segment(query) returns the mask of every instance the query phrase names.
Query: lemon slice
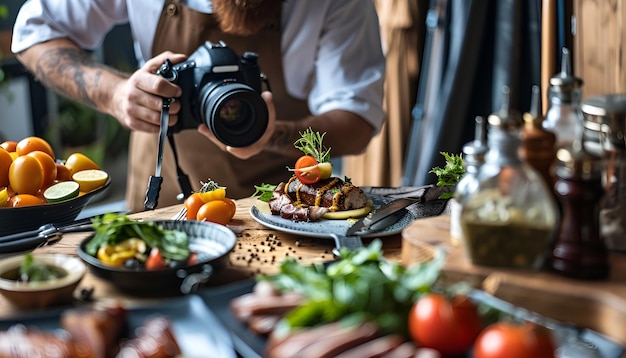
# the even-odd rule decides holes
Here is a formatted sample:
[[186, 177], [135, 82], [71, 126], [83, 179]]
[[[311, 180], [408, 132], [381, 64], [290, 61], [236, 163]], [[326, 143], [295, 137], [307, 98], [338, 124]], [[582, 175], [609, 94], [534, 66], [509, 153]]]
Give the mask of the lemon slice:
[[80, 185], [80, 191], [86, 193], [103, 186], [106, 182], [108, 178], [108, 175], [105, 171], [97, 169], [89, 169], [76, 172], [72, 176], [72, 180], [76, 182]]
[[43, 195], [46, 200], [51, 203], [59, 202], [71, 199], [79, 195], [79, 183], [72, 181], [64, 181], [55, 184], [51, 186], [44, 191]]
[[9, 202], [8, 187], [7, 189], [6, 187], [1, 190], [0, 191], [0, 207], [2, 207], [9, 206]]

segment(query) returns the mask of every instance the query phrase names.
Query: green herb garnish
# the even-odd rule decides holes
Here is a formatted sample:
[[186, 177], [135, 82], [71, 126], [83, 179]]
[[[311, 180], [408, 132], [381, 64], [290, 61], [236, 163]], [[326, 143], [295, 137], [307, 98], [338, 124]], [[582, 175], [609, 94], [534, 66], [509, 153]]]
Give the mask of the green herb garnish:
[[131, 238], [138, 238], [144, 241], [147, 246], [158, 248], [162, 256], [168, 259], [180, 261], [188, 258], [190, 254], [189, 245], [189, 238], [185, 232], [174, 230], [166, 230], [159, 226], [154, 222], [145, 222], [132, 220], [123, 214], [108, 213], [92, 219], [92, 225], [95, 232], [94, 237], [86, 244], [86, 252], [95, 257], [99, 247], [105, 245], [114, 245]]
[[273, 191], [275, 190], [276, 186], [276, 185], [262, 183], [260, 186], [254, 186], [255, 190], [254, 194], [253, 192], [252, 198], [258, 196], [258, 199], [265, 202], [269, 202], [273, 197]]
[[59, 271], [51, 269], [51, 267], [37, 260], [36, 261], [30, 252], [25, 255], [19, 270], [20, 277], [19, 280], [21, 282], [42, 282], [57, 279], [61, 276]]
[[[444, 157], [446, 161], [444, 168], [435, 167], [428, 173], [434, 173], [438, 178], [436, 185], [439, 187], [454, 186], [458, 183], [465, 173], [464, 163], [461, 155], [452, 154], [445, 152], [440, 152]], [[454, 197], [454, 192], [448, 192], [439, 196], [439, 199], [446, 199]]]
[[324, 163], [330, 161], [330, 148], [324, 147], [323, 143], [323, 139], [326, 133], [321, 133], [313, 131], [310, 127], [303, 132], [299, 132], [301, 137], [295, 141], [294, 146], [301, 151], [306, 155], [310, 155], [319, 163]]
[[259, 279], [268, 281], [283, 292], [301, 292], [306, 298], [304, 303], [286, 315], [279, 325], [279, 330], [288, 330], [301, 327], [308, 327], [340, 320], [364, 320], [375, 321], [384, 333], [406, 333], [408, 313], [413, 303], [419, 296], [431, 291], [434, 284], [439, 276], [440, 270], [445, 260], [445, 255], [442, 251], [430, 262], [414, 265], [407, 268], [384, 259], [382, 255], [382, 242], [376, 238], [369, 246], [351, 251], [344, 248], [340, 252], [341, 259], [326, 266], [322, 264], [304, 265], [290, 257], [281, 261], [279, 274], [271, 276], [260, 276]]

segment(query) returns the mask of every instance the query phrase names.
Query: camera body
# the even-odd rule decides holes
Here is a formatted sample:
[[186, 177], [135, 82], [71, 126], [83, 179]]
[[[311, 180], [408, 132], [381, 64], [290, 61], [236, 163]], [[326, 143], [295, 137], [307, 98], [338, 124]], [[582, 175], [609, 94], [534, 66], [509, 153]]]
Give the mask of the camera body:
[[196, 129], [198, 125], [204, 123], [221, 142], [232, 147], [245, 147], [257, 141], [265, 132], [268, 122], [268, 109], [261, 95], [264, 77], [258, 64], [258, 54], [251, 52], [246, 52], [240, 57], [223, 42], [216, 44], [207, 41], [201, 46], [184, 62], [173, 65], [168, 61], [161, 65], [157, 74], [181, 87], [182, 95], [178, 100], [182, 104], [177, 124], [168, 129], [171, 134], [186, 129]]

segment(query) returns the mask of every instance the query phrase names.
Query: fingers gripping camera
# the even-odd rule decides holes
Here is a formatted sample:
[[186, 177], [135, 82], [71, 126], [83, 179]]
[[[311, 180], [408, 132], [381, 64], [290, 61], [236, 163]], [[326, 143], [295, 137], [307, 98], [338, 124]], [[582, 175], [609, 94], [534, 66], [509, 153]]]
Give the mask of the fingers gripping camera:
[[173, 65], [167, 60], [156, 73], [181, 87], [182, 95], [179, 99], [181, 106], [178, 123], [168, 129], [171, 134], [186, 129], [196, 129], [199, 124], [206, 124], [220, 142], [233, 147], [246, 147], [259, 140], [267, 128], [268, 122], [268, 109], [261, 96], [262, 84], [265, 79], [258, 65], [258, 54], [251, 52], [246, 52], [240, 57], [222, 41], [217, 45], [207, 41], [201, 46], [184, 62]]

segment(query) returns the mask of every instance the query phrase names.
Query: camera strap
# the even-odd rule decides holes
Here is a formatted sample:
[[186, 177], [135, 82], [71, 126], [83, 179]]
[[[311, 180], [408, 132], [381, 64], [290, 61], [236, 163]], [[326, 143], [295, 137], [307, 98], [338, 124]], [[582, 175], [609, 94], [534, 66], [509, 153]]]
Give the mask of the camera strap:
[[153, 210], [157, 208], [160, 189], [163, 179], [161, 176], [162, 163], [165, 140], [167, 136], [168, 129], [170, 102], [173, 100], [168, 98], [163, 98], [160, 122], [160, 126], [158, 148], [156, 162], [155, 175], [150, 176], [144, 204], [144, 208], [147, 210]]
[[165, 144], [166, 137], [173, 152], [177, 173], [177, 177], [183, 198], [187, 198], [192, 192], [191, 184], [187, 175], [180, 167], [173, 134], [168, 133], [169, 111], [171, 103], [173, 99], [164, 98], [162, 106], [161, 115], [158, 147], [155, 172], [155, 175], [150, 176], [144, 204], [145, 210], [154, 210], [158, 205], [158, 199], [163, 179], [161, 175], [164, 148]]

